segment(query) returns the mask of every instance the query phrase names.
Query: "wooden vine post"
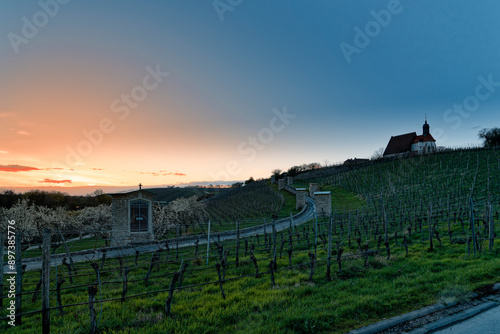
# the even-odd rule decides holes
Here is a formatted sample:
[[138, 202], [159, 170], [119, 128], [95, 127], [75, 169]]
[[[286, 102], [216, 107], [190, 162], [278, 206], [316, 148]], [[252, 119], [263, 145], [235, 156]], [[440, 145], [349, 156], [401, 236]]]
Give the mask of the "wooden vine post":
[[169, 294], [167, 298], [165, 309], [165, 313], [167, 317], [170, 317], [171, 311], [171, 303], [173, 298], [174, 288], [175, 290], [175, 285], [180, 276], [180, 272], [175, 272], [172, 278], [172, 280], [169, 287]]
[[89, 300], [89, 304], [90, 324], [90, 328], [89, 333], [91, 334], [95, 334], [97, 330], [96, 315], [95, 309], [94, 307], [95, 301], [95, 297], [97, 293], [97, 287], [95, 286], [89, 286], [88, 290]]
[[450, 246], [452, 241], [451, 236], [452, 232], [451, 231], [451, 220], [450, 203], [450, 194], [448, 194], [448, 234], [450, 237]]
[[476, 256], [477, 247], [477, 243], [475, 231], [475, 226], [474, 219], [475, 221], [474, 214], [473, 201], [471, 197], [470, 199], [471, 217], [470, 222], [470, 226], [472, 234], [472, 238], [473, 246], [474, 256]]
[[179, 247], [179, 245], [180, 227], [178, 223], [176, 226], [176, 259], [178, 259]]
[[227, 299], [226, 298], [223, 288], [223, 280], [220, 269], [221, 269], [221, 265], [220, 263], [216, 263], [216, 268], [219, 280], [219, 285], [223, 299]]
[[315, 258], [317, 255], [317, 246], [318, 230], [318, 218], [316, 213], [315, 215], [315, 237], [314, 248], [314, 252]]
[[58, 308], [61, 317], [64, 315], [62, 303], [61, 294], [61, 288], [62, 284], [64, 284], [66, 280], [65, 280], [61, 275], [58, 280], [56, 285], [56, 289]]
[[430, 251], [433, 251], [433, 236], [432, 219], [432, 202], [430, 205], [428, 216], [428, 221], [429, 235]]
[[271, 281], [271, 287], [272, 289], [275, 285], [275, 279], [274, 275], [275, 267], [275, 263], [272, 259], [269, 264], [270, 273]]
[[72, 271], [74, 271], [76, 275], [77, 274], [77, 270], [76, 269], [67, 244], [63, 234], [62, 233], [60, 229], [58, 229], [58, 232], [60, 236], [62, 241], [65, 248], [66, 255], [69, 260], [69, 263], [71, 267]]
[[385, 238], [385, 242], [388, 242], [389, 239], [388, 234], [388, 227], [387, 214], [384, 208], [384, 224]]
[[46, 228], [43, 232], [42, 260], [42, 325], [42, 333], [46, 334], [50, 333], [50, 301], [49, 297], [50, 291], [50, 255], [51, 233], [50, 229]]
[[349, 212], [348, 227], [348, 245], [350, 248], [351, 244], [351, 225], [350, 214]]
[[209, 220], [208, 228], [207, 241], [207, 257], [206, 264], [208, 267], [209, 259], [210, 242], [211, 225], [211, 221]]
[[235, 254], [236, 260], [236, 267], [240, 266], [239, 265], [239, 257], [240, 239], [240, 224], [238, 219], [236, 222], [236, 228], [237, 232], [236, 237], [236, 256]]
[[272, 229], [273, 245], [273, 260], [275, 264], [276, 262], [277, 253], [276, 240], [276, 236], [277, 238], [276, 232], [276, 228], [275, 223], [277, 216], [275, 216], [273, 215]]
[[3, 291], [4, 271], [4, 261], [3, 263], [4, 255], [4, 251], [5, 237], [4, 233], [0, 232], [0, 307], [4, 306], [3, 305]]
[[327, 261], [327, 272], [326, 277], [327, 275], [327, 280], [331, 280], [331, 268], [330, 270], [331, 262], [331, 252], [332, 232], [332, 228], [333, 222], [332, 215], [330, 215], [328, 230], [328, 246], [327, 250], [328, 254]]
[[315, 254], [310, 252], [308, 254], [310, 258], [310, 275], [308, 281], [310, 283], [314, 282], [313, 281], [314, 270], [315, 260]]
[[491, 251], [493, 250], [494, 240], [494, 228], [493, 211], [492, 207], [490, 204], [489, 210], [490, 214], [489, 215], [489, 251]]

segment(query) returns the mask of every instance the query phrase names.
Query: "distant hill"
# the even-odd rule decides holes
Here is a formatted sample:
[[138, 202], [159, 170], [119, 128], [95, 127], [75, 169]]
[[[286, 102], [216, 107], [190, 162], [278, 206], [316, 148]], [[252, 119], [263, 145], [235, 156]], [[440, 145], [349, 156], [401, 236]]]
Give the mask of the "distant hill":
[[144, 189], [156, 194], [153, 198], [155, 202], [159, 202], [163, 204], [167, 204], [172, 201], [178, 198], [185, 198], [193, 196], [201, 197], [213, 194], [217, 195], [219, 193], [227, 191], [227, 188], [205, 188], [188, 187], [184, 188], [152, 188]]

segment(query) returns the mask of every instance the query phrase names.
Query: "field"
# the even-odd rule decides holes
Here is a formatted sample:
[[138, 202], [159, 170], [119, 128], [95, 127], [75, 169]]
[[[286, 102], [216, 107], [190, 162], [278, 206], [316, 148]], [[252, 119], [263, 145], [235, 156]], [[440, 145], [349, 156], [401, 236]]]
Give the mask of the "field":
[[[306, 180], [302, 183], [317, 182], [325, 190], [332, 191], [333, 217], [319, 218], [289, 230], [241, 239], [238, 244], [233, 240], [212, 243], [207, 264], [206, 246], [182, 248], [177, 255], [172, 249], [116, 258], [96, 259], [76, 264], [78, 274], [73, 273], [71, 282], [68, 267], [60, 264], [51, 270], [50, 314], [51, 331], [57, 333], [87, 333], [95, 329], [101, 333], [270, 333], [341, 333], [438, 302], [466, 301], [474, 291], [485, 291], [489, 285], [500, 281], [500, 247], [494, 237], [500, 233], [500, 153], [494, 150], [465, 150], [377, 163], [319, 179]], [[40, 310], [40, 297], [36, 287], [40, 279], [40, 271], [27, 271], [23, 281], [23, 314]], [[41, 330], [41, 314], [37, 312], [23, 316], [23, 325], [10, 329], [5, 318], [0, 325], [0, 329], [15, 333], [30, 333]], [[283, 204], [274, 210], [289, 212], [295, 209], [293, 196], [282, 192]], [[59, 286], [64, 315], [58, 308], [56, 283], [66, 279]], [[94, 323], [89, 309], [89, 298], [94, 298]], [[94, 286], [98, 289], [89, 295], [89, 286]], [[7, 315], [3, 306], [0, 317]]]

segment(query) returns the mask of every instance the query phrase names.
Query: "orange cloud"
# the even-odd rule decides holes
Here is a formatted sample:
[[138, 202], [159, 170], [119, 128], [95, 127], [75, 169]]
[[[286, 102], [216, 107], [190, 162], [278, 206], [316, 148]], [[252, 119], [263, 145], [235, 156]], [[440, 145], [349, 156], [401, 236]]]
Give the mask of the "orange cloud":
[[41, 183], [53, 183], [57, 184], [68, 183], [72, 183], [72, 181], [70, 180], [57, 180], [49, 179], [45, 179], [42, 181], [38, 181]]
[[26, 131], [21, 130], [16, 132], [18, 133], [16, 134], [25, 135], [30, 135], [32, 134]]
[[14, 165], [0, 165], [0, 171], [7, 172], [21, 172], [37, 170], [41, 170], [41, 169], [33, 167], [28, 166]]
[[188, 176], [184, 173], [176, 172], [169, 172], [165, 170], [162, 170], [158, 172], [144, 172], [136, 171], [136, 173], [138, 173], [142, 175], [146, 175], [161, 176]]

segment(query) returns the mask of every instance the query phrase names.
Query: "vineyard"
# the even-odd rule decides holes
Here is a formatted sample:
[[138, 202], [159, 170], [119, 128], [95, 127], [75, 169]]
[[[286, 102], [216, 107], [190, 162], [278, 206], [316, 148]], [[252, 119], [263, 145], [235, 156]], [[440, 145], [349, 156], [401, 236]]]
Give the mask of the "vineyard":
[[395, 235], [411, 237], [412, 231], [423, 233], [426, 227], [431, 243], [434, 236], [439, 242], [441, 237], [448, 237], [451, 241], [473, 243], [475, 249], [480, 246], [480, 241], [490, 238], [490, 228], [494, 219], [498, 220], [500, 199], [500, 151], [479, 149], [444, 153], [427, 156], [421, 156], [410, 159], [393, 161], [338, 174], [319, 181], [321, 186], [335, 186], [359, 195], [367, 203], [359, 210], [338, 213], [337, 221], [348, 223], [347, 237], [349, 245], [355, 236], [367, 239], [380, 236], [384, 230], [386, 240], [389, 232]]
[[[6, 307], [8, 287], [4, 285], [0, 329], [14, 333], [39, 332], [43, 322], [53, 333], [127, 333], [190, 332], [194, 333], [283, 332], [298, 333], [345, 332], [393, 316], [441, 301], [448, 303], [467, 299], [474, 292], [500, 280], [500, 249], [496, 237], [500, 231], [500, 152], [493, 150], [464, 150], [378, 163], [302, 182], [317, 182], [323, 190], [332, 190], [333, 216], [313, 219], [304, 224], [280, 231], [270, 227], [266, 233], [244, 238], [222, 239], [214, 232], [207, 250], [208, 221], [200, 227], [199, 240], [195, 245], [179, 248], [171, 241], [159, 241], [153, 251], [146, 251], [141, 248], [105, 250], [96, 232], [86, 242], [95, 241], [94, 249], [84, 255], [75, 252], [83, 240], [69, 241], [62, 246], [58, 231], [46, 231], [44, 237], [45, 260], [37, 259], [43, 270], [26, 270], [18, 284], [19, 324], [14, 328], [9, 327]], [[214, 225], [235, 226], [238, 220], [253, 218], [253, 224], [262, 224], [259, 217], [269, 224], [271, 216], [290, 207], [291, 196], [272, 189], [263, 182], [233, 190], [211, 200], [207, 208]], [[60, 257], [47, 258], [55, 242], [59, 243]], [[38, 255], [19, 247], [17, 259]], [[62, 236], [75, 232], [62, 230]]]
[[[214, 233], [234, 230], [238, 227], [242, 229], [264, 224], [272, 222], [272, 216], [277, 216], [281, 218], [289, 216], [292, 212], [296, 213], [296, 210], [292, 210], [290, 206], [284, 205], [287, 194], [283, 194], [272, 188], [264, 181], [256, 181], [241, 187], [231, 188], [218, 193], [217, 195], [204, 200], [196, 199], [204, 205], [199, 216], [200, 219], [195, 219], [190, 223], [180, 223], [184, 228], [177, 230], [175, 225], [166, 229], [165, 233], [161, 234], [161, 239], [166, 239], [182, 237], [188, 237], [192, 238], [197, 236], [206, 238], [206, 235], [209, 229]], [[161, 212], [170, 208], [161, 206], [157, 208], [157, 216], [161, 215]]]
[[[263, 181], [259, 181], [250, 183], [242, 187], [232, 189], [209, 200], [207, 206], [208, 218], [216, 225], [230, 224], [233, 230], [235, 227], [234, 222], [238, 220], [243, 221], [243, 220], [256, 221], [255, 217], [269, 220], [272, 215], [278, 215], [281, 211], [284, 201], [283, 195], [273, 190]], [[287, 211], [286, 215], [290, 214]]]

